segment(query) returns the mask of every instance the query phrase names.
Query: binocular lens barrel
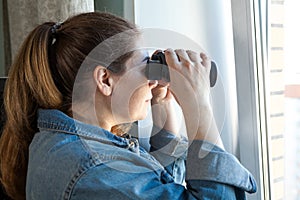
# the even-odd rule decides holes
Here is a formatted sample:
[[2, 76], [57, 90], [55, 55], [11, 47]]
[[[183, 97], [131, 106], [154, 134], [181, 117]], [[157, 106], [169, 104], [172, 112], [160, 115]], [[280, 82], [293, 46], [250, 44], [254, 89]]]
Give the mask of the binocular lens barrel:
[[[159, 52], [152, 55], [151, 59], [148, 60], [146, 68], [146, 76], [148, 79], [149, 80], [162, 80], [166, 82], [170, 82], [170, 80], [169, 69], [166, 61], [165, 56], [163, 52]], [[210, 87], [214, 87], [215, 84], [217, 80], [217, 67], [215, 62], [213, 61], [211, 61], [210, 80]]]

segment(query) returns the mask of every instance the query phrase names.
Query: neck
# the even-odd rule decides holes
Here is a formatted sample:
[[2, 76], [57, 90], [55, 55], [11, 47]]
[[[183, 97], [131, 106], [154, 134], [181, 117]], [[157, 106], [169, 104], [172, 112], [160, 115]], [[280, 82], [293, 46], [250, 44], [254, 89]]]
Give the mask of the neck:
[[98, 108], [98, 112], [93, 105], [80, 104], [74, 105], [73, 103], [73, 109], [72, 107], [73, 114], [73, 118], [82, 122], [96, 126], [98, 126], [106, 130], [111, 131], [111, 129], [115, 124], [113, 122], [111, 113], [107, 111], [104, 111], [107, 109], [101, 109], [101, 113]]

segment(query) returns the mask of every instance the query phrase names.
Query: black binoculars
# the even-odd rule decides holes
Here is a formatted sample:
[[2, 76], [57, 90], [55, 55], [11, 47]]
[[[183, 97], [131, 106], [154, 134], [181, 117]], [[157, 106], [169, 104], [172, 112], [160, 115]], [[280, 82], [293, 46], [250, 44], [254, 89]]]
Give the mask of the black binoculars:
[[[162, 52], [157, 52], [152, 55], [150, 59], [148, 59], [146, 67], [146, 75], [148, 80], [162, 80], [166, 82], [170, 82], [170, 79], [169, 68], [168, 68], [164, 53]], [[217, 67], [215, 63], [216, 62], [211, 61], [210, 80], [210, 87], [212, 87], [215, 85], [217, 78]]]

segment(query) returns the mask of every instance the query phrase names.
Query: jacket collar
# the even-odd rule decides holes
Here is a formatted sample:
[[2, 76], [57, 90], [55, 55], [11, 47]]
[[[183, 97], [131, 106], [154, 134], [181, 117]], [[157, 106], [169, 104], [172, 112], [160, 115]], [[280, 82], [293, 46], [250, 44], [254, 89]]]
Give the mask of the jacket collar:
[[83, 138], [97, 140], [103, 143], [111, 144], [112, 143], [118, 146], [126, 148], [131, 145], [132, 141], [130, 139], [119, 137], [108, 131], [99, 127], [92, 125], [86, 124], [80, 121], [74, 119], [68, 116], [64, 113], [58, 110], [52, 109], [38, 109], [38, 115], [37, 126], [41, 132], [44, 130], [59, 132], [76, 135]]

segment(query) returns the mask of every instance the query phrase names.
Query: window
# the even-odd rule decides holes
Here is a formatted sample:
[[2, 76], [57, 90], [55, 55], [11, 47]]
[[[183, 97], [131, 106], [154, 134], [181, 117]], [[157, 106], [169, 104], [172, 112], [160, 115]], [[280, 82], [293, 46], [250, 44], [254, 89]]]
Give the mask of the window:
[[299, 31], [296, 24], [299, 17], [299, 11], [300, 5], [297, 1], [289, 0], [265, 0], [255, 1], [243, 0], [245, 1], [232, 0], [233, 24], [235, 48], [235, 56], [237, 76], [237, 89], [239, 121], [239, 141], [242, 163], [254, 173], [258, 183], [258, 193], [254, 196], [249, 196], [249, 199], [270, 199], [275, 200], [280, 199], [289, 200], [298, 199], [300, 193], [299, 170], [299, 149], [300, 115], [300, 81], [299, 64], [297, 52], [300, 44], [299, 39]]
[[269, 125], [269, 134], [268, 141], [270, 148], [270, 159], [271, 195], [272, 199], [280, 199], [295, 200], [299, 198], [300, 192], [299, 167], [299, 163], [300, 123], [300, 77], [299, 62], [296, 53], [300, 43], [299, 36], [299, 29], [296, 24], [299, 22], [295, 21], [300, 17], [299, 12], [300, 4], [298, 1], [288, 0], [275, 1], [271, 0], [269, 6], [268, 23], [269, 31], [267, 36], [269, 43], [268, 47], [269, 57], [268, 67], [269, 91], [269, 102], [270, 102], [268, 119]]
[[284, 16], [285, 12], [284, 7], [284, 1], [269, 1], [268, 11], [268, 24], [269, 30], [267, 34], [268, 44], [268, 64], [266, 74], [268, 82], [269, 88], [267, 92], [269, 107], [268, 117], [267, 119], [269, 126], [268, 133], [269, 159], [271, 191], [271, 199], [286, 199], [284, 193], [286, 180], [285, 173], [285, 163], [286, 159], [285, 154], [285, 121], [286, 115], [284, 105], [285, 96], [284, 95], [285, 86], [284, 79], [285, 68], [284, 59], [284, 35], [285, 29], [284, 24]]
[[[207, 1], [191, 0], [188, 2], [181, 0], [166, 0], [138, 1], [134, 1], [135, 21], [140, 27], [154, 29], [157, 31], [152, 31], [152, 38], [146, 38], [152, 42], [148, 42], [152, 47], [165, 48], [181, 48], [199, 51], [199, 47], [202, 47], [217, 64], [218, 68], [218, 80], [215, 87], [212, 90], [212, 98], [217, 124], [221, 134], [226, 150], [238, 156], [240, 151], [237, 147], [237, 112], [235, 72], [233, 44], [231, 5], [229, 0], [225, 1]], [[155, 33], [169, 34], [164, 36], [162, 41], [159, 34], [153, 37]], [[185, 41], [193, 40], [193, 43], [182, 42], [182, 38]]]

